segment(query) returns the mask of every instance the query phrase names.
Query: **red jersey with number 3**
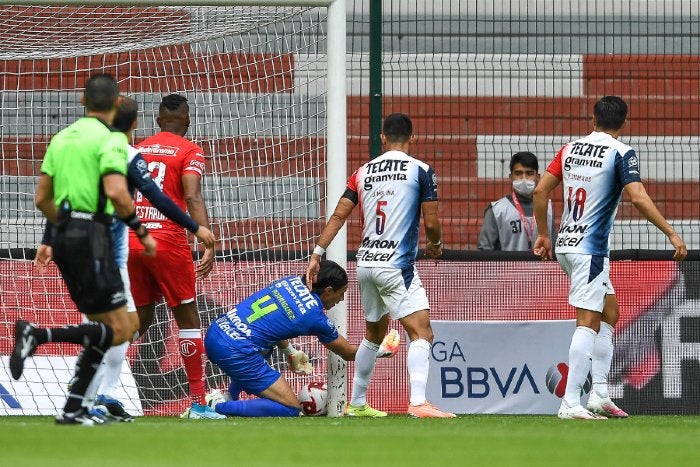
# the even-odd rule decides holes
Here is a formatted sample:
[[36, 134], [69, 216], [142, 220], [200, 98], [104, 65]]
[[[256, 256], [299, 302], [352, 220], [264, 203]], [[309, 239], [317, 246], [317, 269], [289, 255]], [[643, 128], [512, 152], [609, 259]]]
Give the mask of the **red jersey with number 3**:
[[[203, 150], [200, 146], [178, 135], [168, 132], [161, 132], [147, 139], [136, 146], [148, 164], [148, 168], [156, 185], [182, 209], [186, 211], [186, 204], [182, 180], [182, 175], [191, 174], [202, 177], [205, 170], [205, 163]], [[173, 245], [187, 246], [187, 238], [185, 230], [176, 223], [168, 219], [154, 207], [138, 191], [135, 196], [136, 213], [139, 218], [146, 226], [155, 239]], [[130, 249], [144, 249], [132, 231], [130, 231]]]

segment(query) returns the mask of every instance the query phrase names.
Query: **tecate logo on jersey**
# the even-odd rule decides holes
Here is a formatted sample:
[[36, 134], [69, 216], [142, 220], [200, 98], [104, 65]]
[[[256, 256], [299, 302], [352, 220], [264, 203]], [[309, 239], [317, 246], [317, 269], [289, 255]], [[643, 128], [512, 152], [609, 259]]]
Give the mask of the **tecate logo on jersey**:
[[319, 303], [314, 297], [306, 285], [302, 282], [300, 277], [295, 277], [287, 281], [281, 281], [276, 284], [276, 287], [280, 288], [284, 288], [295, 302], [299, 311], [304, 315], [306, 309], [310, 310], [321, 305]]
[[[366, 192], [373, 188], [373, 183], [379, 183], [389, 181], [398, 181], [407, 180], [406, 174], [400, 172], [407, 172], [410, 161], [402, 160], [387, 159], [375, 162], [371, 162], [366, 165], [366, 174], [363, 187]], [[385, 172], [394, 172], [392, 173], [383, 173]], [[378, 175], [370, 175], [372, 174], [380, 174]]]

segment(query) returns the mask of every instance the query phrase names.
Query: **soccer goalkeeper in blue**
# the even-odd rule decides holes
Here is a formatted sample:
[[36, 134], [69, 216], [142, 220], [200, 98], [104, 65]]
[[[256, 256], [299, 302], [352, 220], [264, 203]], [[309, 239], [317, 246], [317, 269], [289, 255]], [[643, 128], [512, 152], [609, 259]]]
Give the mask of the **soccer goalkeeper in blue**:
[[[207, 396], [208, 403], [220, 414], [231, 416], [263, 417], [268, 416], [299, 416], [301, 408], [296, 396], [289, 384], [279, 372], [270, 366], [264, 356], [278, 344], [288, 356], [293, 372], [304, 373], [309, 366], [306, 355], [287, 346], [287, 339], [303, 335], [317, 336], [321, 344], [345, 360], [354, 360], [358, 347], [350, 343], [338, 333], [334, 324], [323, 312], [343, 300], [347, 289], [348, 279], [346, 271], [334, 261], [324, 260], [321, 264], [318, 278], [310, 289], [305, 283], [305, 276], [293, 276], [282, 278], [250, 296], [226, 313], [219, 316], [208, 328], [204, 344], [208, 359], [216, 364], [231, 378], [230, 401], [217, 390]], [[259, 396], [259, 399], [237, 400], [241, 390]], [[381, 356], [390, 356], [392, 352], [380, 348]]]

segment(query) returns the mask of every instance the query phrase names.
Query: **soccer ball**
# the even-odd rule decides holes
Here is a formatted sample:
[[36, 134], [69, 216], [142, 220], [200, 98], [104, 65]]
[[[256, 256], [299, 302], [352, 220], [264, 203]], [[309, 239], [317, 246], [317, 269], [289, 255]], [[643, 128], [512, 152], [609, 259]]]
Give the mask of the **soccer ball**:
[[320, 382], [311, 382], [302, 386], [299, 392], [298, 399], [301, 405], [303, 413], [308, 416], [314, 416], [325, 415], [327, 412], [327, 387], [325, 382]]

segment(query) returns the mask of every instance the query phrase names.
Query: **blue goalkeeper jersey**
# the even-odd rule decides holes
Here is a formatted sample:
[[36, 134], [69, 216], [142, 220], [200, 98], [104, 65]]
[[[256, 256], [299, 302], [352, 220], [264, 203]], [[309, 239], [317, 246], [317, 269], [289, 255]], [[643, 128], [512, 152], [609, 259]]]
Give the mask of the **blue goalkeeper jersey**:
[[259, 291], [240, 302], [236, 307], [221, 315], [211, 324], [211, 328], [215, 327], [235, 341], [246, 341], [259, 351], [268, 351], [281, 340], [288, 339], [303, 335], [317, 336], [320, 342], [327, 343], [334, 341], [339, 335], [334, 324], [326, 315], [320, 297], [308, 289], [299, 276], [290, 276], [274, 282], [266, 288]]

